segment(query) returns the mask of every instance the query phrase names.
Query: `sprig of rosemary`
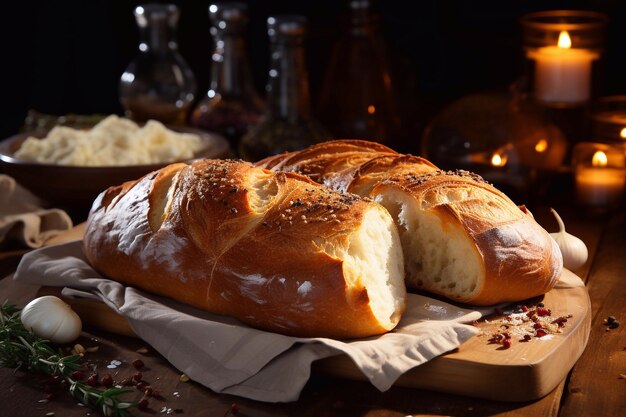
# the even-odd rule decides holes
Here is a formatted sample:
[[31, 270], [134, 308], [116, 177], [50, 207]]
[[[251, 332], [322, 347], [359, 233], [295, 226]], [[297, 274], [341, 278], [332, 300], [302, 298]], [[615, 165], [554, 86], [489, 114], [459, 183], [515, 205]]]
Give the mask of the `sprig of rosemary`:
[[20, 309], [13, 305], [4, 303], [0, 308], [0, 367], [6, 367], [44, 374], [50, 376], [57, 376], [66, 380], [69, 385], [69, 391], [73, 397], [82, 403], [94, 409], [100, 409], [105, 416], [127, 417], [131, 415], [128, 410], [138, 405], [134, 402], [124, 401], [119, 396], [132, 390], [114, 387], [103, 390], [98, 389], [73, 378], [72, 373], [81, 368], [81, 355], [63, 356], [53, 349], [47, 341], [35, 335], [23, 326], [20, 319]]

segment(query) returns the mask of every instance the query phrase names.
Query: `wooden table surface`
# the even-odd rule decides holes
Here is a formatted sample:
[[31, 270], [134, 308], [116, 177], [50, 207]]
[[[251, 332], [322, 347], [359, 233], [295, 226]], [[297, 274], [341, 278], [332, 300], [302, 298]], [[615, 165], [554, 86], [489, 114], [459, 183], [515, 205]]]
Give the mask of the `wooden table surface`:
[[[569, 232], [582, 238], [590, 250], [590, 260], [581, 268], [574, 272], [585, 280], [592, 303], [592, 322], [590, 338], [585, 351], [566, 379], [553, 392], [536, 401], [517, 403], [490, 401], [441, 393], [396, 387], [382, 393], [368, 383], [330, 377], [314, 372], [299, 401], [285, 404], [268, 404], [226, 395], [216, 394], [195, 382], [180, 382], [180, 373], [157, 353], [139, 339], [107, 333], [101, 330], [87, 327], [78, 342], [86, 347], [99, 346], [97, 352], [87, 354], [88, 361], [102, 367], [115, 359], [128, 363], [141, 358], [145, 364], [144, 379], [162, 392], [162, 399], [152, 399], [148, 411], [133, 410], [135, 416], [168, 414], [190, 416], [218, 416], [231, 415], [231, 404], [237, 403], [238, 415], [249, 417], [280, 416], [344, 416], [375, 417], [432, 416], [562, 416], [626, 416], [626, 340], [623, 335], [626, 324], [626, 209], [596, 217], [588, 217], [578, 208], [568, 203], [557, 206]], [[57, 392], [52, 400], [45, 402], [46, 378], [0, 368], [0, 416], [49, 416], [96, 416], [98, 412], [79, 406], [67, 393]], [[22, 306], [34, 297], [39, 288], [15, 283], [9, 278], [0, 279], [0, 302], [7, 301]], [[531, 207], [540, 224], [550, 231], [556, 231], [556, 224], [550, 216], [544, 201]], [[0, 253], [0, 275], [4, 276], [12, 272], [19, 261], [20, 250], [9, 253]], [[136, 370], [127, 364], [112, 371], [115, 380], [132, 374]], [[611, 314], [624, 324], [609, 332], [603, 321]], [[138, 391], [133, 398], [138, 400], [141, 396]]]

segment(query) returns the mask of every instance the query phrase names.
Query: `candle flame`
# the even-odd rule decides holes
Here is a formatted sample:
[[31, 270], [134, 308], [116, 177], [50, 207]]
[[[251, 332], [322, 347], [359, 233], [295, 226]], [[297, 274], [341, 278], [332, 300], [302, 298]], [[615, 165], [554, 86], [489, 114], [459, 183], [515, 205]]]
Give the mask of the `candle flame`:
[[622, 128], [621, 133], [620, 131], [620, 136], [622, 139], [626, 139], [626, 127]]
[[376, 110], [375, 106], [373, 105], [369, 105], [367, 109], [368, 113], [370, 114], [374, 114]]
[[559, 35], [558, 42], [558, 47], [567, 49], [571, 48], [571, 39], [567, 31], [561, 31]]
[[491, 159], [491, 164], [496, 167], [502, 167], [506, 165], [508, 159], [506, 155], [502, 155], [496, 152], [497, 153], [494, 153]]
[[548, 144], [548, 143], [546, 139], [540, 139], [535, 146], [535, 148], [536, 152], [541, 153], [542, 153], [547, 150]]
[[608, 161], [607, 155], [602, 151], [596, 151], [593, 156], [592, 159], [592, 166], [597, 167], [603, 167], [607, 165]]

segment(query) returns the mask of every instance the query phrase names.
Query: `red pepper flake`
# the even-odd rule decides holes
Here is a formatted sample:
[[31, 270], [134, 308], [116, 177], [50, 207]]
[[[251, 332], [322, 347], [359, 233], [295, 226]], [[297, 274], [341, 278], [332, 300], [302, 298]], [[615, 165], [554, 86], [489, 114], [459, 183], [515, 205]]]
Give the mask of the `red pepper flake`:
[[508, 339], [503, 340], [502, 345], [503, 348], [505, 349], [509, 349], [511, 347], [511, 343], [510, 339], [506, 338]]
[[564, 327], [565, 323], [567, 322], [567, 318], [563, 316], [562, 316], [555, 319], [550, 323], [552, 324], [556, 324], [560, 327]]
[[546, 335], [547, 334], [544, 330], [540, 329], [539, 328], [536, 332], [536, 337], [539, 337], [540, 338]]
[[132, 375], [132, 379], [135, 381], [141, 381], [141, 380], [143, 376], [142, 372], [138, 371], [140, 372], [137, 372]]
[[542, 329], [543, 327], [542, 323], [536, 322], [533, 324], [533, 328], [536, 330]]
[[148, 407], [149, 406], [149, 402], [147, 398], [143, 397], [138, 403], [137, 405], [140, 410], [146, 410]]
[[527, 342], [531, 340], [531, 336], [529, 334], [525, 334], [521, 340], [520, 338], [520, 342]]
[[240, 410], [240, 408], [238, 404], [236, 403], [232, 403], [231, 406], [230, 410], [232, 414], [237, 414]]
[[102, 377], [101, 381], [102, 385], [108, 388], [109, 386], [110, 388], [113, 384], [113, 380], [111, 375], [110, 374], [106, 374]]
[[522, 305], [521, 308], [522, 312], [528, 312], [528, 307], [526, 305]]
[[80, 380], [84, 379], [84, 373], [78, 370], [71, 373], [71, 377], [76, 380]]
[[98, 384], [98, 379], [97, 374], [93, 374], [89, 376], [87, 380], [87, 384], [93, 387], [96, 387]]
[[551, 311], [550, 310], [543, 307], [540, 307], [536, 309], [537, 313], [540, 317], [547, 316], [551, 315]]
[[140, 369], [144, 367], [144, 363], [141, 359], [137, 359], [133, 361], [132, 364], [136, 369]]

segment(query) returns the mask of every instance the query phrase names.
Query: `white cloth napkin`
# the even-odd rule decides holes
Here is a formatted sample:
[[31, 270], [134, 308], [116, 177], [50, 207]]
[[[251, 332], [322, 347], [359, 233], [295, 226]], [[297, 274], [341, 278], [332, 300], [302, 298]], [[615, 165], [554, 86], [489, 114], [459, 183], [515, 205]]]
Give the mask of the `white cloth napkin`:
[[216, 392], [232, 394], [265, 402], [284, 402], [297, 400], [310, 375], [311, 362], [338, 354], [347, 354], [371, 383], [381, 391], [389, 389], [399, 376], [410, 369], [459, 346], [478, 332], [476, 327], [466, 324], [488, 313], [492, 309], [469, 310], [419, 295], [409, 294], [406, 312], [395, 330], [380, 336], [354, 340], [336, 340], [324, 338], [296, 338], [254, 329], [231, 318], [208, 313], [165, 298], [151, 295], [102, 277], [91, 268], [84, 256], [79, 241], [54, 246], [44, 247], [24, 256], [13, 279], [40, 285], [66, 287], [63, 294], [97, 298], [128, 319], [135, 332], [182, 372]]
[[0, 245], [10, 240], [15, 240], [31, 248], [41, 247], [46, 240], [72, 227], [72, 221], [68, 214], [59, 209], [43, 209], [38, 198], [16, 183], [14, 179], [6, 175], [0, 174]]

